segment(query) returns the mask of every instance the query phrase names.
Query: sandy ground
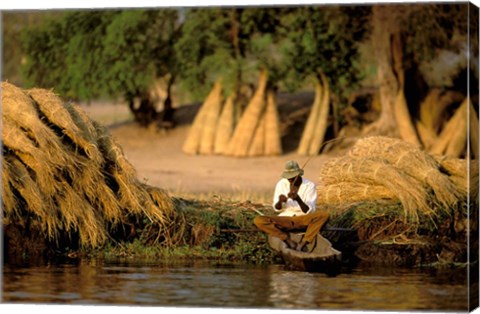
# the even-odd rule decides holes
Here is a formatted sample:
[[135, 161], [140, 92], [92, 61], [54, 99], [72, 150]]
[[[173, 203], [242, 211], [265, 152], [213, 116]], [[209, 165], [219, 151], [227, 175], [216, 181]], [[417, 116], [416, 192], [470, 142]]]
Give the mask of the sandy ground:
[[220, 196], [263, 201], [269, 201], [286, 161], [292, 159], [298, 161], [301, 166], [308, 162], [305, 168], [305, 176], [316, 183], [320, 168], [329, 157], [321, 155], [310, 159], [304, 156], [297, 155], [294, 151], [275, 157], [238, 158], [214, 155], [210, 156], [199, 155], [193, 156], [182, 153], [182, 146], [190, 128], [190, 124], [178, 125], [174, 130], [166, 132], [159, 132], [155, 130], [142, 128], [133, 123], [125, 106], [103, 104], [84, 107], [91, 117], [105, 125], [109, 126], [111, 133], [121, 146], [127, 158], [137, 170], [139, 179], [151, 185], [166, 189], [173, 195], [185, 196], [202, 194], [206, 196], [216, 194]]

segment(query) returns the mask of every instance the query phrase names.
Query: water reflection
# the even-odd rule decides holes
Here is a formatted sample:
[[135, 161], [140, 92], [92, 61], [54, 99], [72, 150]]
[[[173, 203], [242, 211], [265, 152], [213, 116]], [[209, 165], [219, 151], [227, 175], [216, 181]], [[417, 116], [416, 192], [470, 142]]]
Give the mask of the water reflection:
[[157, 262], [110, 262], [93, 260], [67, 264], [21, 267], [4, 266], [2, 302], [90, 304], [125, 304], [171, 306], [199, 306], [241, 308], [332, 309], [397, 310], [446, 310], [467, 311], [467, 295], [466, 272], [460, 271], [430, 272], [391, 268], [380, 269], [372, 268], [356, 268], [333, 277], [322, 274], [286, 270], [280, 265], [265, 267], [222, 265], [203, 262], [194, 262], [186, 264], [164, 265]]

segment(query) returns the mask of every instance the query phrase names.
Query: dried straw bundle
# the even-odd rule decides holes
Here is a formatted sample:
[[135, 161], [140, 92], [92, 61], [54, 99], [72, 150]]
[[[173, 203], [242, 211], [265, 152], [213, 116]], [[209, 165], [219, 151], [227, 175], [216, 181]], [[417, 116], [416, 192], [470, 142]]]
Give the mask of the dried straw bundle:
[[268, 91], [267, 96], [267, 106], [265, 114], [265, 142], [264, 155], [269, 156], [273, 156], [282, 154], [282, 150], [280, 130], [279, 123], [279, 117], [276, 103], [274, 93], [273, 91]]
[[201, 138], [199, 149], [199, 153], [208, 155], [214, 153], [215, 135], [216, 135], [218, 120], [221, 112], [223, 99], [222, 92], [222, 83], [220, 79], [215, 83], [212, 93], [208, 96], [208, 103], [204, 104], [209, 107], [205, 117]]
[[125, 157], [121, 149], [113, 140], [105, 128], [92, 121], [81, 109], [68, 104], [64, 104], [51, 92], [39, 90], [24, 91], [8, 83], [2, 83], [3, 124], [2, 139], [4, 144], [3, 165], [3, 183], [2, 203], [5, 211], [4, 223], [13, 222], [20, 226], [28, 219], [34, 219], [40, 223], [46, 236], [54, 239], [61, 235], [67, 235], [77, 231], [81, 244], [87, 246], [96, 246], [104, 242], [108, 236], [109, 228], [113, 228], [128, 221], [132, 215], [150, 218], [152, 222], [163, 225], [173, 216], [173, 203], [166, 193], [156, 188], [149, 188], [137, 180], [135, 170]]
[[322, 82], [323, 89], [321, 102], [315, 127], [313, 133], [312, 140], [309, 148], [308, 155], [313, 156], [319, 154], [327, 130], [329, 109], [330, 95], [328, 79], [326, 77], [323, 73], [320, 73], [320, 77]]
[[456, 186], [449, 178], [449, 177], [440, 171], [440, 165], [433, 157], [421, 150], [413, 144], [397, 139], [385, 137], [374, 136], [361, 139], [357, 141], [348, 154], [354, 158], [362, 158], [376, 156], [383, 159], [387, 162], [415, 179], [431, 188], [435, 194], [435, 197], [445, 210], [457, 203], [460, 199], [461, 195]]
[[[41, 192], [33, 181], [25, 165], [16, 158], [6, 157], [3, 161], [3, 180], [7, 180], [23, 199], [27, 206], [34, 214], [42, 217], [46, 214], [45, 210], [43, 196]], [[22, 213], [20, 208], [15, 201], [16, 196], [14, 194], [12, 189], [4, 189], [4, 193], [6, 193], [7, 204], [11, 204], [14, 206], [5, 206], [4, 210], [7, 214], [21, 217]], [[56, 226], [51, 226], [47, 224], [49, 230], [54, 230]]]
[[222, 154], [225, 150], [229, 142], [234, 130], [235, 124], [235, 106], [234, 102], [235, 96], [231, 94], [227, 99], [225, 103], [217, 125], [216, 129], [217, 129], [215, 137], [214, 150], [214, 154]]
[[[16, 220], [21, 219], [21, 209], [24, 207], [17, 200], [18, 196], [15, 193], [14, 188], [14, 184], [15, 176], [9, 168], [10, 164], [5, 157], [2, 161], [2, 183], [3, 181], [2, 195], [3, 213], [4, 221], [8, 216], [11, 219]], [[8, 185], [4, 183], [8, 181]], [[32, 210], [35, 211], [35, 209]]]
[[450, 180], [455, 184], [461, 193], [463, 200], [466, 200], [469, 194], [471, 199], [478, 199], [479, 181], [479, 166], [477, 160], [471, 160], [455, 158], [444, 156], [435, 155], [436, 160], [440, 163], [442, 170], [446, 172], [449, 176]]
[[76, 124], [69, 111], [63, 103], [61, 99], [51, 91], [40, 89], [32, 89], [28, 91], [28, 95], [36, 102], [41, 113], [43, 113], [49, 122], [60, 128], [62, 132], [82, 150], [83, 150], [88, 157], [98, 163], [103, 159], [98, 150], [92, 137], [90, 137], [88, 133], [82, 132]]
[[[3, 82], [1, 84], [2, 96], [2, 104], [3, 116], [14, 122], [25, 131], [26, 135], [31, 138], [33, 143], [41, 149], [45, 151], [61, 151], [62, 145], [61, 140], [56, 136], [55, 132], [51, 129], [39, 119], [35, 102], [25, 93], [17, 87], [9, 83]], [[57, 158], [66, 157], [65, 154], [60, 154]]]
[[268, 80], [268, 72], [264, 69], [260, 74], [258, 87], [254, 95], [250, 101], [237, 126], [227, 149], [225, 153], [226, 155], [238, 157], [245, 157], [247, 156], [254, 137], [255, 131], [261, 120], [261, 118], [265, 109], [265, 91]]
[[217, 80], [213, 87], [211, 91], [205, 100], [196, 116], [190, 129], [186, 140], [182, 148], [184, 153], [188, 154], [195, 155], [199, 153], [200, 147], [202, 140], [204, 131], [204, 127], [206, 126], [207, 119], [211, 119], [211, 116], [209, 117], [212, 104], [216, 106], [216, 102], [220, 101], [221, 90], [222, 88], [221, 80]]
[[83, 136], [90, 139], [94, 143], [98, 145], [97, 140], [98, 136], [96, 127], [93, 120], [91, 120], [87, 113], [83, 110], [80, 106], [71, 104], [67, 102], [68, 103], [64, 103], [65, 108], [67, 109], [70, 115], [74, 122], [82, 132]]
[[116, 183], [115, 188], [116, 195], [121, 208], [131, 213], [138, 215], [142, 214], [147, 216], [150, 220], [162, 224], [166, 218], [166, 213], [172, 213], [173, 209], [173, 204], [166, 194], [162, 194], [166, 197], [163, 203], [162, 211], [160, 211], [154, 206], [153, 201], [145, 188], [145, 186], [138, 181], [136, 171], [126, 158], [121, 147], [109, 134], [107, 129], [94, 121], [92, 121], [98, 135], [97, 141], [100, 149], [105, 159], [105, 166], [108, 170], [108, 178]]
[[149, 197], [146, 205], [152, 207], [150, 212], [154, 213], [158, 213], [160, 207], [162, 210], [162, 215], [154, 215], [154, 217], [159, 224], [165, 225], [168, 221], [167, 217], [175, 217], [176, 213], [174, 208], [173, 203], [170, 197], [166, 191], [157, 187], [151, 186], [141, 183], [140, 187], [147, 192], [146, 193]]
[[253, 138], [252, 143], [249, 148], [248, 155], [248, 156], [252, 157], [256, 156], [260, 156], [264, 155], [265, 150], [266, 128], [266, 119], [264, 114], [256, 128]]
[[372, 185], [383, 186], [396, 195], [403, 205], [405, 217], [409, 222], [418, 222], [419, 218], [418, 211], [427, 216], [434, 214], [431, 208], [431, 201], [427, 192], [424, 188], [419, 188], [418, 181], [408, 175], [401, 170], [389, 164], [384, 159], [372, 157], [360, 159], [356, 158], [343, 157], [327, 162], [323, 168], [320, 175], [322, 182], [326, 185], [337, 184], [343, 182], [357, 182]]
[[[11, 121], [7, 115], [3, 115], [2, 120], [3, 124], [2, 133], [2, 137], [4, 146], [10, 153], [15, 155], [20, 160], [35, 174], [37, 183], [40, 190], [47, 195], [54, 195], [59, 187], [56, 183], [50, 180], [50, 173], [53, 173], [59, 169], [61, 169], [65, 158], [62, 154], [52, 154], [48, 155], [45, 151], [35, 145], [35, 141], [31, 140], [26, 133], [22, 131], [19, 125]], [[51, 162], [41, 162], [46, 160]]]
[[317, 122], [320, 111], [320, 108], [323, 97], [322, 96], [322, 87], [321, 83], [317, 80], [315, 84], [315, 98], [313, 103], [312, 108], [307, 120], [304, 131], [303, 131], [299, 146], [296, 152], [301, 155], [308, 155], [312, 140], [313, 136], [314, 130], [317, 126]]
[[397, 199], [396, 195], [388, 189], [383, 186], [372, 185], [356, 182], [341, 182], [339, 183], [317, 187], [317, 205], [331, 204], [353, 203], [363, 201], [377, 201], [383, 199]]

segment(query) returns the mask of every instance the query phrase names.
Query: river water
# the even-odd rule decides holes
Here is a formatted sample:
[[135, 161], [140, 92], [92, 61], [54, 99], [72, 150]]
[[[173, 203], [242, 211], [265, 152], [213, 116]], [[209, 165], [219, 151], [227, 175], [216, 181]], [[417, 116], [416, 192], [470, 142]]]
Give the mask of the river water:
[[133, 305], [240, 308], [370, 310], [401, 311], [405, 310], [466, 311], [468, 299], [467, 279], [466, 270], [422, 270], [398, 268], [356, 267], [342, 270], [334, 276], [330, 275], [287, 270], [283, 265], [258, 266], [223, 264], [209, 262], [196, 262], [169, 264], [147, 261], [126, 261], [80, 260], [75, 262], [28, 266], [3, 265], [2, 303], [29, 303]]

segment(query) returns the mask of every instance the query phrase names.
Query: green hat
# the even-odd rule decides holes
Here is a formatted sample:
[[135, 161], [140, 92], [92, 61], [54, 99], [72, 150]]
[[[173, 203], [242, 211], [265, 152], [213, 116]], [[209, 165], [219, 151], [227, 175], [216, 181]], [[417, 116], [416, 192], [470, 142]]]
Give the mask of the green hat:
[[292, 160], [290, 160], [286, 162], [284, 171], [283, 172], [281, 176], [282, 178], [289, 179], [293, 178], [299, 175], [301, 176], [304, 174], [304, 170], [299, 167], [298, 163]]

